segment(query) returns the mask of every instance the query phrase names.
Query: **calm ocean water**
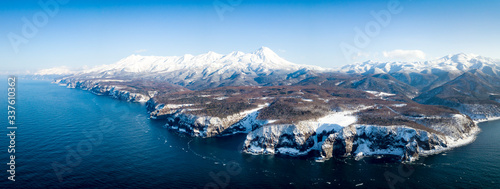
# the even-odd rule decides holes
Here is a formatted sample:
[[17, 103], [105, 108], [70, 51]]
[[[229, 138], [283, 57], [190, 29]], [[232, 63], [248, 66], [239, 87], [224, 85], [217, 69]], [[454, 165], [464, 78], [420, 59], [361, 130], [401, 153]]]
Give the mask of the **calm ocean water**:
[[359, 161], [348, 159], [317, 162], [313, 160], [270, 156], [253, 156], [240, 153], [245, 135], [220, 138], [199, 139], [189, 137], [169, 131], [162, 127], [164, 122], [156, 120], [150, 120], [143, 104], [123, 102], [104, 96], [98, 96], [82, 90], [69, 89], [43, 81], [18, 81], [17, 93], [16, 170], [16, 182], [7, 181], [8, 159], [7, 148], [9, 141], [6, 126], [7, 87], [6, 80], [0, 85], [2, 93], [0, 103], [4, 110], [0, 112], [5, 119], [2, 124], [2, 129], [0, 161], [4, 170], [0, 182], [0, 188], [139, 188], [143, 187], [174, 188], [351, 188], [387, 188], [391, 185], [386, 181], [386, 177], [392, 178], [396, 188], [500, 188], [500, 120], [480, 124], [482, 131], [474, 143], [441, 154], [430, 156], [411, 164], [401, 164], [366, 158]]

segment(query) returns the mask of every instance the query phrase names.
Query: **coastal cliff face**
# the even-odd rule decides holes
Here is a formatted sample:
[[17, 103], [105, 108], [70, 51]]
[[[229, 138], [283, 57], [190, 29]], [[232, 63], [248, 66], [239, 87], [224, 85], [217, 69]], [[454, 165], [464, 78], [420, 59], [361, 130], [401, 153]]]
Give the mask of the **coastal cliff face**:
[[212, 116], [201, 116], [190, 113], [191, 109], [189, 104], [185, 105], [186, 108], [178, 107], [172, 107], [168, 105], [161, 104], [157, 104], [153, 98], [147, 102], [148, 111], [151, 111], [150, 116], [153, 119], [163, 119], [167, 120], [165, 127], [179, 132], [186, 133], [191, 136], [200, 137], [204, 137], [225, 136], [240, 133], [249, 133], [253, 128], [257, 128], [266, 123], [266, 121], [258, 120], [256, 119], [258, 115], [258, 110], [266, 106], [265, 104], [253, 109], [243, 111], [223, 118]]
[[[249, 133], [244, 144], [243, 151], [247, 153], [258, 154], [277, 154], [293, 156], [312, 154], [320, 159], [328, 159], [334, 157], [346, 157], [353, 156], [357, 158], [378, 155], [385, 156], [389, 155], [398, 157], [401, 161], [412, 161], [416, 159], [421, 155], [427, 155], [472, 142], [476, 134], [479, 130], [472, 120], [463, 115], [459, 114], [448, 117], [439, 117], [428, 118], [432, 123], [431, 128], [439, 129], [443, 132], [436, 133], [413, 128], [402, 125], [386, 126], [345, 123], [345, 120], [351, 118], [346, 114], [346, 118], [329, 123], [309, 121], [297, 123], [299, 124], [266, 125], [255, 130]], [[344, 121], [344, 124], [334, 124]]]
[[68, 80], [63, 79], [61, 80], [57, 80], [54, 82], [63, 85], [69, 88], [74, 88], [78, 89], [87, 90], [95, 94], [100, 95], [105, 95], [110, 96], [117, 99], [130, 102], [147, 102], [150, 98], [149, 96], [142, 94], [138, 93], [134, 93], [127, 90], [120, 86], [111, 85], [107, 85], [105, 81], [97, 80], [72, 80], [68, 79]]

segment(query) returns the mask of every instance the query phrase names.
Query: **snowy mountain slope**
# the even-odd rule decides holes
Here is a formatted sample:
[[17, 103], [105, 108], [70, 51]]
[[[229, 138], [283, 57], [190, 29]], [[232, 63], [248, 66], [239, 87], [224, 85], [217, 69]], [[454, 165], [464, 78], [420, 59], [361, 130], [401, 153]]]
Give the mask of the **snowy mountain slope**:
[[[316, 72], [324, 72], [330, 70], [321, 67], [295, 64], [283, 59], [270, 49], [266, 47], [262, 47], [256, 51], [251, 53], [245, 53], [237, 51], [224, 55], [211, 52], [195, 56], [188, 54], [181, 56], [150, 56], [132, 55], [121, 60], [113, 64], [99, 66], [76, 73], [70, 77], [83, 79], [96, 78], [104, 78], [153, 79], [160, 80], [187, 87], [191, 89], [200, 89], [224, 86], [275, 84], [281, 85], [290, 83], [284, 82], [280, 82], [288, 79], [301, 78], [312, 75]], [[42, 70], [38, 73], [44, 73], [48, 70]]]
[[99, 66], [82, 72], [82, 73], [103, 74], [103, 73], [114, 74], [122, 72], [138, 73], [142, 72], [159, 73], [178, 72], [192, 70], [199, 70], [203, 72], [216, 72], [220, 73], [232, 70], [268, 72], [274, 70], [298, 70], [304, 68], [315, 70], [324, 70], [323, 68], [312, 66], [294, 64], [280, 57], [270, 49], [266, 47], [262, 47], [253, 53], [245, 53], [237, 51], [224, 55], [216, 53], [211, 51], [207, 53], [195, 56], [188, 54], [181, 56], [150, 56], [132, 55], [121, 60], [114, 64]]
[[349, 82], [344, 82], [338, 85], [340, 87], [357, 89], [365, 91], [375, 91], [388, 93], [395, 94], [401, 94], [411, 99], [415, 97], [419, 94], [419, 91], [415, 88], [407, 84], [396, 79], [388, 74], [382, 74], [376, 74], [368, 76], [363, 77], [358, 80], [353, 80]]
[[498, 76], [500, 68], [500, 62], [496, 61], [493, 59], [476, 55], [460, 53], [461, 54], [450, 55], [434, 60], [422, 62], [380, 62], [368, 61], [357, 64], [352, 64], [341, 67], [339, 71], [347, 73], [369, 74], [384, 73], [396, 73], [400, 72], [411, 73], [437, 73], [445, 71], [446, 72], [465, 72], [473, 69], [477, 69], [489, 74]]
[[390, 74], [390, 75], [399, 80], [417, 88], [424, 92], [430, 90], [456, 78], [466, 72], [473, 70], [479, 70], [488, 75], [500, 78], [500, 62], [490, 58], [469, 54], [460, 53], [455, 55], [450, 55], [434, 60], [422, 62], [377, 62], [369, 61], [358, 64], [352, 64], [341, 67], [338, 71], [346, 73], [354, 73], [366, 75], [384, 73]]
[[477, 120], [500, 117], [500, 79], [489, 75], [479, 70], [472, 70], [465, 73], [451, 81], [424, 93], [413, 99], [417, 102], [426, 104], [443, 105], [457, 109], [473, 118], [473, 119]]
[[41, 70], [37, 71], [34, 75], [38, 76], [55, 75], [71, 75], [79, 72], [72, 70], [69, 68], [65, 66], [60, 66], [62, 67], [57, 67], [46, 69]]

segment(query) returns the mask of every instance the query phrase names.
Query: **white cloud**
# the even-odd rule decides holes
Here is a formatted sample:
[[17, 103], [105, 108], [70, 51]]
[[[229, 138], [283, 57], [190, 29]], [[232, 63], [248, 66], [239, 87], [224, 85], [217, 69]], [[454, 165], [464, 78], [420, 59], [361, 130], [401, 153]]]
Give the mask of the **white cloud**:
[[404, 50], [399, 49], [395, 50], [389, 51], [384, 51], [383, 54], [384, 57], [392, 59], [403, 60], [410, 61], [421, 60], [425, 59], [426, 55], [423, 51], [419, 50]]
[[141, 50], [136, 50], [135, 53], [140, 53], [145, 52], [148, 50], [146, 49], [139, 49]]

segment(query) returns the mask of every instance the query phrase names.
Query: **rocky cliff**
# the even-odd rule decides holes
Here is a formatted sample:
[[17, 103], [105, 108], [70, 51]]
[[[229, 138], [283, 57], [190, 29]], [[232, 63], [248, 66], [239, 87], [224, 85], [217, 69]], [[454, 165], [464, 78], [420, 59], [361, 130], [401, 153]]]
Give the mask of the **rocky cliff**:
[[247, 153], [258, 154], [279, 154], [293, 156], [297, 156], [311, 154], [318, 157], [318, 159], [328, 159], [334, 157], [342, 157], [353, 156], [360, 158], [365, 156], [382, 155], [387, 155], [396, 156], [403, 161], [412, 161], [416, 159], [421, 155], [425, 155], [439, 152], [454, 147], [472, 142], [479, 129], [471, 119], [463, 115], [459, 114], [452, 115], [448, 117], [420, 117], [420, 122], [438, 131], [432, 132], [413, 128], [403, 125], [384, 126], [357, 124], [356, 118], [351, 112], [330, 114], [328, 118], [324, 118], [317, 121], [303, 121], [296, 124], [269, 124], [252, 131], [248, 134], [242, 150]]
[[265, 104], [261, 105], [256, 108], [247, 110], [225, 117], [203, 116], [190, 113], [193, 110], [188, 107], [192, 106], [189, 104], [173, 106], [171, 105], [158, 104], [152, 99], [147, 102], [148, 109], [151, 111], [151, 119], [163, 119], [167, 120], [165, 127], [180, 132], [189, 134], [190, 136], [203, 137], [224, 136], [239, 133], [247, 133], [256, 128], [266, 123], [266, 121], [256, 119], [258, 114], [258, 110], [268, 105]]
[[126, 101], [131, 102], [147, 102], [150, 98], [150, 96], [139, 93], [134, 93], [127, 90], [122, 86], [110, 85], [106, 84], [106, 80], [86, 80], [64, 79], [59, 80], [55, 80], [55, 83], [62, 85], [64, 85], [69, 88], [74, 88], [78, 89], [87, 90], [95, 94], [100, 95], [105, 95], [110, 96], [117, 99]]

